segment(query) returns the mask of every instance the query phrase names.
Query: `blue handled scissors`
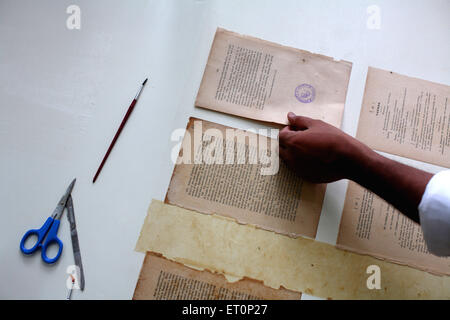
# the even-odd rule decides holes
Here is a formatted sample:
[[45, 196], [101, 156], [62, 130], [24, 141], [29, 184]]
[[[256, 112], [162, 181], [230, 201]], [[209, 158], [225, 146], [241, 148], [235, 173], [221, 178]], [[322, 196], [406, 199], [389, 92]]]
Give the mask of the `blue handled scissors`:
[[[33, 253], [40, 248], [41, 250], [41, 256], [44, 262], [51, 264], [57, 261], [62, 253], [63, 245], [62, 241], [57, 236], [60, 223], [60, 219], [63, 213], [70, 195], [75, 183], [76, 179], [74, 179], [69, 186], [59, 202], [53, 213], [45, 222], [40, 229], [31, 229], [26, 232], [20, 243], [20, 248], [23, 253], [28, 255]], [[49, 245], [56, 243], [58, 246], [58, 252], [55, 257], [49, 258], [46, 253], [49, 246]], [[32, 235], [37, 235], [37, 241], [34, 246], [28, 249], [24, 246], [26, 241]]]

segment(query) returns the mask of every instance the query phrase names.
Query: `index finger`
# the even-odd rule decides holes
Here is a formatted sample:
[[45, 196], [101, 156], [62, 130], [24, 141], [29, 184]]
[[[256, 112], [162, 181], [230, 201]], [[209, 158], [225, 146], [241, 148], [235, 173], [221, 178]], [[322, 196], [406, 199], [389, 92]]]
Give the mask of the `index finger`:
[[313, 119], [308, 117], [302, 116], [298, 116], [293, 113], [294, 112], [289, 112], [287, 118], [288, 116], [288, 118], [290, 125], [298, 130], [305, 130], [309, 128], [312, 124], [313, 123]]

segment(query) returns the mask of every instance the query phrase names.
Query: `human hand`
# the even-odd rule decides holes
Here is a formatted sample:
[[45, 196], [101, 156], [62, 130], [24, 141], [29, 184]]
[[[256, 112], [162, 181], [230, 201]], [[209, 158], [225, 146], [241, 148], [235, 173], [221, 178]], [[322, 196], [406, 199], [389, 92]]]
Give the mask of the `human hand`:
[[333, 182], [345, 178], [350, 178], [352, 166], [364, 153], [372, 152], [372, 150], [354, 138], [348, 135], [339, 129], [322, 121], [302, 116], [297, 116], [291, 112], [288, 115], [289, 125], [282, 129], [279, 134], [279, 142], [280, 146], [279, 150], [280, 156], [290, 168], [297, 172], [299, 176], [310, 182], [319, 183], [324, 183]]

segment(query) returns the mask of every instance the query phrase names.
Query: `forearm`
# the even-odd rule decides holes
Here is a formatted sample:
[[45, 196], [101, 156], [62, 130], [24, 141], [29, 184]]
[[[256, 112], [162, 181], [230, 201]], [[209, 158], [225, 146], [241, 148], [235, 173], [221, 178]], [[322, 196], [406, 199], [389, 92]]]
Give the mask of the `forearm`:
[[346, 178], [354, 181], [373, 192], [390, 203], [404, 214], [414, 221], [419, 222], [418, 208], [427, 185], [433, 174], [414, 168], [389, 159], [378, 154], [361, 142], [338, 129], [322, 121], [296, 115], [289, 112], [288, 117], [290, 125], [282, 129], [279, 134], [280, 148], [280, 155], [286, 163], [298, 173], [304, 179], [317, 183], [327, 183]]
[[426, 187], [432, 176], [432, 174], [403, 164], [385, 157], [375, 152], [366, 146], [361, 144], [353, 155], [350, 161], [351, 165], [349, 172], [349, 179], [354, 181], [373, 192], [391, 204], [400, 211], [414, 221], [419, 223], [418, 207]]

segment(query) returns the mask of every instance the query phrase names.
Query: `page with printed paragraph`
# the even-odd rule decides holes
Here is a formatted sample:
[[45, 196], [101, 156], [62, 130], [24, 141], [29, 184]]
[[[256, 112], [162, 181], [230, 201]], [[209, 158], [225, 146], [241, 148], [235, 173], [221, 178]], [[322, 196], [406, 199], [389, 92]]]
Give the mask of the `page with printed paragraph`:
[[218, 28], [212, 46], [196, 101], [196, 106], [252, 119], [281, 124], [287, 124], [287, 113], [291, 111], [300, 115], [322, 120], [340, 128], [342, 119], [347, 90], [352, 64], [346, 61], [337, 61], [332, 58], [289, 47], [247, 36], [242, 35]]
[[450, 168], [450, 86], [401, 75], [392, 72], [370, 67], [368, 72], [362, 108], [356, 137], [374, 149]]
[[279, 159], [278, 150], [278, 141], [265, 135], [235, 129], [199, 119], [191, 118], [188, 124], [179, 155], [164, 202], [208, 214], [217, 214], [236, 219], [239, 223], [255, 225], [260, 228], [296, 237], [300, 235], [315, 238], [326, 187], [324, 184], [311, 184], [302, 180]]
[[450, 275], [450, 258], [436, 256], [428, 252], [420, 226], [399, 212], [391, 205], [368, 190], [353, 182], [349, 182], [337, 243], [337, 247], [364, 254], [368, 254], [373, 256], [424, 270], [441, 275]]
[[234, 282], [228, 282], [222, 274], [213, 273], [205, 270], [197, 270], [175, 262], [166, 259], [154, 253], [148, 252], [145, 257], [134, 294], [133, 299], [136, 300], [262, 300], [301, 300], [301, 293], [283, 289], [275, 289], [264, 286], [262, 282], [249, 279], [244, 279]]

